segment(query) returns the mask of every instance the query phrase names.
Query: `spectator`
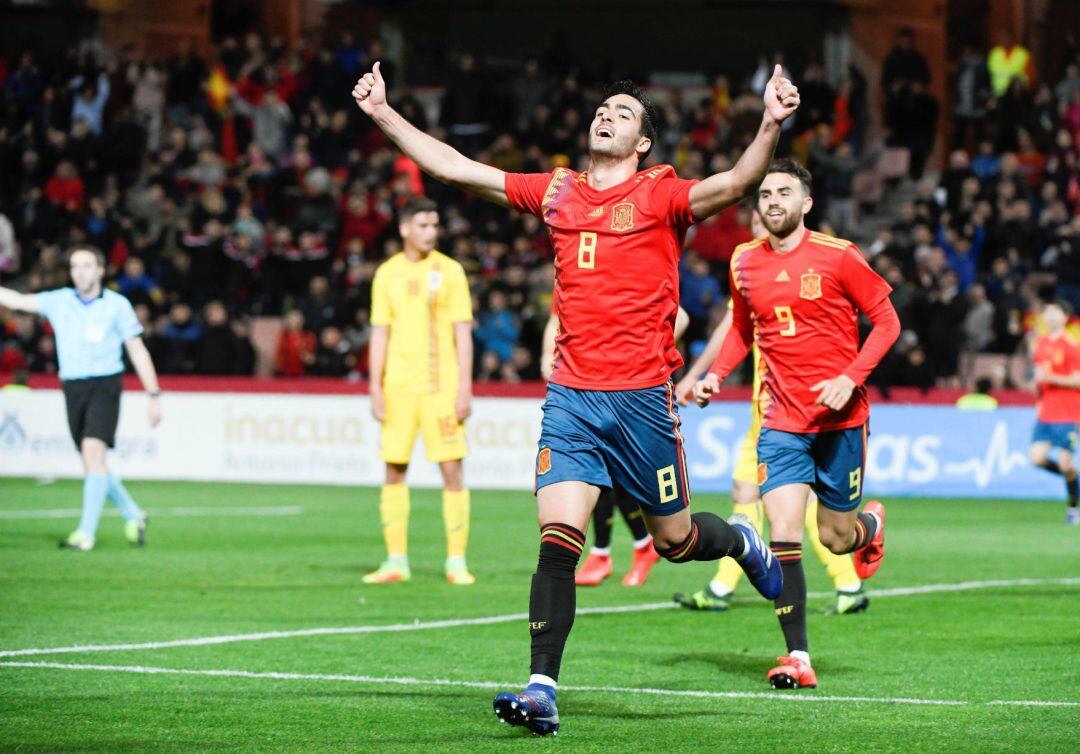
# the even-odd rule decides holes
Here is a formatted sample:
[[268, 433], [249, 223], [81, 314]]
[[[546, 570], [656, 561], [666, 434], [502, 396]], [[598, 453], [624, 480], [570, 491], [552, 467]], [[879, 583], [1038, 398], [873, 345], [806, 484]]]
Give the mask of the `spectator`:
[[999, 98], [1004, 96], [1014, 82], [1018, 82], [1024, 89], [1029, 89], [1034, 81], [1034, 68], [1030, 53], [1024, 46], [1014, 43], [1011, 31], [1005, 28], [999, 35], [999, 43], [989, 51], [987, 62], [993, 94]]
[[305, 329], [304, 316], [299, 310], [292, 310], [285, 315], [283, 327], [279, 335], [275, 352], [275, 372], [279, 375], [289, 377], [299, 377], [306, 373], [315, 360], [316, 340], [315, 334]]
[[116, 284], [116, 290], [130, 300], [133, 305], [145, 304], [152, 309], [160, 308], [164, 302], [164, 295], [157, 283], [146, 271], [145, 264], [141, 258], [136, 256], [130, 256], [125, 260], [122, 274], [117, 277]]
[[990, 78], [985, 58], [970, 44], [966, 44], [957, 65], [956, 87], [953, 105], [954, 122], [953, 139], [953, 146], [969, 150], [984, 137], [988, 106], [991, 95]]
[[80, 121], [84, 122], [89, 131], [96, 136], [100, 136], [103, 128], [103, 118], [105, 106], [108, 100], [110, 91], [110, 82], [107, 73], [103, 72], [98, 75], [96, 87], [81, 75], [72, 80], [71, 88], [79, 92], [72, 107], [71, 120], [73, 128]]
[[231, 326], [227, 309], [221, 301], [211, 301], [205, 306], [203, 315], [205, 325], [202, 338], [198, 345], [196, 364], [198, 373], [212, 375], [229, 375], [250, 373], [243, 369], [245, 360], [244, 345], [234, 332]]
[[690, 253], [684, 258], [680, 275], [680, 303], [690, 317], [690, 322], [685, 335], [686, 341], [691, 342], [707, 338], [710, 314], [713, 308], [721, 302], [723, 295], [718, 281], [710, 272], [708, 263], [698, 255]]
[[163, 331], [163, 360], [158, 366], [160, 372], [167, 374], [189, 374], [194, 373], [201, 340], [203, 336], [202, 329], [193, 318], [190, 306], [185, 303], [176, 303], [170, 309], [168, 321]]
[[514, 346], [520, 333], [520, 324], [517, 317], [507, 309], [507, 297], [501, 290], [493, 290], [489, 295], [488, 310], [480, 316], [480, 324], [474, 332], [483, 349], [492, 353], [504, 364], [512, 359]]
[[309, 374], [326, 377], [343, 377], [349, 374], [356, 365], [356, 357], [350, 351], [348, 342], [344, 340], [341, 330], [336, 327], [331, 326], [321, 330], [319, 338], [319, 343]]

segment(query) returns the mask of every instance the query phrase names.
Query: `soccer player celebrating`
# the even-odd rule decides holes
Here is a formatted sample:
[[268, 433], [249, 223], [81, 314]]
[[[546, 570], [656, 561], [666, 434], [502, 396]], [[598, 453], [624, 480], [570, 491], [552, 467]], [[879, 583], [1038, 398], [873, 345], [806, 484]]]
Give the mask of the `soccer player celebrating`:
[[[626, 497], [617, 497], [611, 488], [601, 492], [592, 514], [593, 544], [587, 557], [575, 575], [575, 584], [579, 586], [598, 586], [614, 572], [610, 549], [616, 507], [630, 530], [633, 540], [633, 557], [631, 567], [621, 580], [622, 585], [631, 587], [644, 585], [659, 557], [636, 502]], [[556, 340], [559, 329], [558, 316], [553, 313], [544, 329], [540, 367], [544, 379], [550, 379], [556, 356]], [[677, 343], [688, 326], [689, 317], [681, 305], [678, 310], [674, 327], [674, 338]], [[733, 565], [740, 574], [742, 570]]]
[[[761, 373], [762, 365], [759, 348], [755, 344], [752, 348], [754, 371], [751, 404], [751, 426], [742, 441], [733, 473], [732, 493], [734, 513], [747, 516], [761, 532], [763, 513], [757, 478], [757, 445], [761, 430]], [[817, 496], [810, 492], [804, 523], [815, 553], [834, 583], [837, 594], [834, 611], [838, 614], [859, 613], [868, 607], [869, 600], [855, 571], [852, 556], [848, 554], [837, 555], [821, 544], [817, 523]], [[688, 595], [676, 594], [674, 600], [688, 609], [722, 611], [728, 609], [742, 572], [729, 558], [720, 561], [716, 575], [705, 588]], [[731, 325], [732, 302], [729, 298], [729, 311], [713, 333], [702, 352], [676, 386], [676, 395], [682, 405], [687, 403], [696, 382], [706, 373], [716, 357]], [[768, 234], [756, 208], [751, 217], [751, 230], [754, 238], [765, 238]]]
[[70, 433], [83, 461], [84, 477], [82, 516], [76, 530], [60, 542], [60, 547], [83, 552], [92, 550], [106, 497], [113, 499], [125, 521], [125, 539], [134, 546], [145, 546], [147, 518], [115, 473], [108, 471], [106, 450], [113, 447], [119, 415], [123, 368], [122, 353], [124, 347], [149, 397], [148, 412], [150, 426], [156, 426], [161, 419], [160, 392], [152, 360], [140, 336], [143, 330], [128, 299], [101, 286], [105, 271], [105, 257], [98, 251], [80, 246], [68, 255], [73, 287], [26, 295], [0, 286], [0, 306], [44, 316], [49, 320], [56, 337], [61, 382], [66, 404]]
[[364, 583], [379, 584], [410, 580], [410, 570], [407, 555], [407, 531], [410, 505], [406, 474], [418, 431], [422, 433], [427, 459], [439, 464], [444, 483], [443, 512], [447, 543], [446, 578], [453, 585], [471, 585], [475, 581], [466, 564], [470, 501], [469, 492], [463, 485], [462, 460], [467, 452], [463, 423], [471, 413], [472, 337], [472, 304], [463, 266], [435, 249], [439, 226], [438, 206], [427, 198], [413, 198], [401, 209], [399, 227], [404, 249], [380, 265], [373, 280], [371, 325], [372, 335], [369, 347], [371, 410], [381, 427], [381, 457], [386, 463], [386, 482], [381, 491], [380, 511], [388, 557], [378, 570], [365, 576]]
[[[806, 587], [801, 558], [804, 518], [810, 491], [817, 493], [820, 541], [835, 554], [854, 552], [856, 574], [864, 580], [877, 570], [883, 553], [884, 508], [872, 501], [860, 512], [869, 410], [864, 381], [899, 336], [899, 321], [889, 299], [890, 286], [871, 269], [853, 243], [807, 230], [803, 218], [811, 207], [811, 175], [790, 159], [773, 163], [758, 190], [758, 208], [769, 235], [737, 247], [730, 262], [733, 321], [715, 363], [694, 389], [698, 405], [706, 405], [721, 383], [756, 343], [760, 352], [762, 429], [757, 448], [757, 481], [770, 525], [770, 546], [783, 568], [783, 588], [774, 603], [789, 652], [767, 676], [775, 688], [815, 687], [818, 682], [808, 654], [805, 607]], [[868, 315], [874, 327], [860, 351], [858, 332], [858, 312]]]
[[590, 169], [581, 173], [562, 168], [543, 174], [510, 174], [472, 160], [412, 126], [388, 105], [378, 62], [352, 90], [359, 107], [419, 166], [437, 179], [541, 218], [548, 228], [556, 256], [555, 305], [560, 324], [555, 365], [547, 392], [536, 464], [536, 486], [540, 540], [538, 563], [531, 587], [529, 622], [532, 639], [531, 677], [525, 692], [497, 694], [493, 706], [500, 719], [542, 735], [557, 732], [556, 685], [565, 644], [575, 616], [574, 570], [583, 549], [588, 521], [601, 490], [610, 488], [639, 504], [658, 553], [674, 562], [736, 557], [759, 592], [771, 600], [780, 594], [781, 569], [749, 521], [735, 518], [731, 524], [708, 512], [691, 514], [683, 442], [670, 374], [682, 363], [672, 335], [678, 304], [678, 258], [685, 231], [692, 222], [711, 216], [751, 192], [764, 177], [782, 126], [799, 104], [798, 90], [776, 70], [765, 91], [763, 121], [756, 137], [732, 169], [699, 182], [679, 179], [669, 165], [638, 172], [656, 137], [656, 111], [645, 92], [627, 81], [609, 87], [589, 126]]
[[[1064, 478], [1068, 497], [1066, 524], [1080, 525], [1080, 509], [1078, 505], [1078, 475], [1074, 460], [1077, 441], [1077, 424], [1080, 417], [1080, 346], [1066, 330], [1069, 313], [1068, 303], [1054, 301], [1044, 304], [1042, 312], [1048, 332], [1036, 338], [1032, 345], [1036, 387], [1038, 391], [1037, 418], [1029, 451], [1031, 463]], [[1056, 460], [1049, 458], [1052, 448], [1058, 449]]]

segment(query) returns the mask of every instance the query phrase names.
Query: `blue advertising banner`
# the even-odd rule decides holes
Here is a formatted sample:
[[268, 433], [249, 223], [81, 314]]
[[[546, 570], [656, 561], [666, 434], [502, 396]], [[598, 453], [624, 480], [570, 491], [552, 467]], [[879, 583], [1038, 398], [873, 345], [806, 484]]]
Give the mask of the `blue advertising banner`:
[[[871, 415], [868, 460], [864, 480], [865, 494], [874, 496], [1059, 498], [1065, 495], [1061, 478], [1031, 467], [1026, 457], [1035, 418], [1033, 408], [1003, 408], [989, 412], [960, 411], [950, 406], [894, 405], [874, 406]], [[732, 473], [743, 434], [747, 431], [750, 419], [748, 403], [716, 403], [703, 410], [691, 405], [681, 410], [691, 482], [694, 491], [709, 492], [730, 491]]]

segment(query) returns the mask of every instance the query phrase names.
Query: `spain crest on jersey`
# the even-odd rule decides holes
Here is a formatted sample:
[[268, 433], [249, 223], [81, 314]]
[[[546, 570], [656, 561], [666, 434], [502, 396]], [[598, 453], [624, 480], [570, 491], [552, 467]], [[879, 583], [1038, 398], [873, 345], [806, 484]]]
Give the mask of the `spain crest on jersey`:
[[619, 232], [633, 228], [634, 222], [634, 204], [630, 202], [615, 204], [612, 210], [611, 230]]
[[814, 273], [810, 273], [801, 275], [801, 280], [800, 297], [809, 300], [814, 300], [820, 298], [822, 294], [821, 285], [821, 275]]

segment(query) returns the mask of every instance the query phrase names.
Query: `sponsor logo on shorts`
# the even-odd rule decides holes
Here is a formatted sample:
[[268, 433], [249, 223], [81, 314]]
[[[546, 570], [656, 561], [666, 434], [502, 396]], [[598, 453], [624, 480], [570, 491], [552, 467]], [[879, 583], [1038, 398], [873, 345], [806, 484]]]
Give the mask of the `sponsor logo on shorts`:
[[757, 469], [757, 480], [759, 486], [765, 483], [768, 479], [767, 464], [765, 463], [759, 463]]
[[551, 470], [550, 448], [544, 448], [540, 450], [537, 459], [537, 475], [543, 475], [547, 473]]

